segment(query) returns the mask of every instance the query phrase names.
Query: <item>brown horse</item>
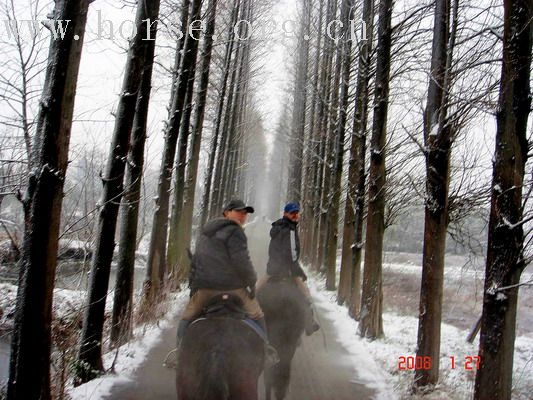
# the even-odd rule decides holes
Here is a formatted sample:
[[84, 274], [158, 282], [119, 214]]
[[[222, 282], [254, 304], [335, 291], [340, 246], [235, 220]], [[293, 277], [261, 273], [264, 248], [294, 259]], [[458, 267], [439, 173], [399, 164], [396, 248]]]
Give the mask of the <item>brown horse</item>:
[[227, 308], [223, 305], [217, 304], [212, 312], [191, 324], [181, 342], [178, 354], [176, 384], [178, 400], [258, 400], [258, 379], [263, 370], [264, 362], [264, 340], [251, 328], [243, 320], [243, 313], [232, 311], [233, 306]]
[[258, 294], [258, 299], [265, 315], [270, 344], [276, 348], [280, 359], [279, 363], [265, 370], [265, 380], [266, 400], [271, 400], [272, 390], [277, 400], [284, 400], [290, 380], [291, 364], [300, 338], [304, 330], [306, 303], [305, 297], [291, 280], [275, 281], [271, 280], [262, 287]]

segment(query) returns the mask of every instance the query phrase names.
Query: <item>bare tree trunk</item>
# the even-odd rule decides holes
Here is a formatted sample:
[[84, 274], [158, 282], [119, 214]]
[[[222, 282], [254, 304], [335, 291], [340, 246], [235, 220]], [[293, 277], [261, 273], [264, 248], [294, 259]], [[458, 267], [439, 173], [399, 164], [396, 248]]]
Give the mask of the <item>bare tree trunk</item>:
[[375, 339], [383, 335], [382, 312], [382, 263], [383, 239], [385, 227], [384, 216], [385, 207], [386, 171], [385, 163], [387, 122], [391, 55], [391, 21], [393, 0], [381, 0], [379, 10], [378, 37], [378, 43], [376, 63], [376, 77], [373, 124], [370, 153], [369, 191], [366, 239], [366, 243], [361, 312], [359, 326], [359, 336]]
[[147, 38], [147, 25], [146, 20], [155, 21], [159, 13], [159, 0], [154, 0], [149, 7], [143, 3], [139, 3], [136, 16], [137, 35], [130, 45], [123, 84], [117, 112], [116, 121], [109, 155], [103, 182], [103, 193], [101, 199], [96, 242], [92, 260], [90, 285], [84, 318], [80, 349], [78, 360], [81, 367], [77, 371], [78, 378], [82, 383], [95, 378], [103, 369], [101, 354], [102, 348], [105, 307], [109, 283], [110, 270], [115, 243], [115, 234], [119, 205], [123, 192], [123, 181], [130, 136], [134, 119], [136, 103], [142, 80], [142, 75], [145, 59], [150, 41], [142, 40]]
[[113, 307], [111, 331], [110, 338], [112, 346], [117, 347], [130, 340], [132, 333], [132, 320], [135, 255], [137, 246], [139, 205], [141, 194], [142, 175], [144, 164], [144, 153], [147, 134], [147, 124], [152, 81], [157, 25], [153, 24], [151, 28], [150, 36], [153, 40], [147, 48], [141, 86], [137, 100], [135, 114], [128, 155], [128, 161], [125, 179], [125, 191], [122, 201], [122, 210], [119, 239], [119, 249], [117, 263], [117, 273]]
[[359, 46], [358, 67], [358, 74], [356, 86], [354, 119], [349, 161], [348, 180], [348, 191], [346, 196], [340, 280], [339, 282], [338, 303], [342, 304], [348, 299], [350, 313], [355, 319], [359, 319], [361, 288], [361, 264], [363, 241], [363, 221], [365, 193], [365, 172], [366, 134], [368, 115], [368, 104], [370, 69], [373, 33], [374, 9], [374, 0], [365, 0], [363, 7], [363, 18], [366, 28], [367, 38], [362, 38]]
[[310, 26], [310, 16], [311, 5], [309, 0], [304, 0], [302, 3], [302, 19], [300, 23], [300, 30], [298, 38], [298, 52], [296, 85], [294, 91], [294, 103], [290, 143], [289, 148], [290, 153], [288, 186], [287, 193], [288, 200], [296, 202], [301, 202], [302, 169], [303, 149], [305, 126], [307, 87], [309, 56], [309, 40], [304, 37]]
[[[302, 253], [303, 261], [315, 266], [316, 252], [317, 212], [316, 189], [319, 165], [318, 154], [320, 133], [317, 128], [319, 100], [320, 73], [322, 45], [322, 34], [318, 34], [316, 49], [314, 58], [313, 83], [313, 90], [311, 102], [310, 118], [312, 119], [310, 125], [310, 131], [309, 135], [311, 139], [308, 148], [307, 160], [309, 165], [309, 172], [306, 179], [306, 189], [304, 214], [303, 223], [303, 229], [307, 237]], [[320, 0], [319, 4], [318, 25], [317, 32], [322, 32], [323, 17], [324, 11], [324, 0]]]
[[[151, 304], [160, 293], [160, 288], [166, 272], [166, 254], [170, 190], [173, 167], [179, 133], [189, 81], [195, 71], [198, 48], [198, 40], [187, 35], [184, 44], [181, 64], [178, 78], [173, 96], [173, 103], [165, 134], [165, 142], [160, 170], [156, 203], [156, 208], [154, 213], [144, 287], [143, 300], [145, 305]], [[191, 8], [190, 21], [200, 20], [202, 0], [193, 0]]]
[[522, 197], [525, 165], [528, 157], [527, 122], [531, 109], [530, 76], [532, 56], [533, 20], [533, 3], [529, 0], [504, 0], [504, 22], [503, 61], [499, 103], [497, 115], [497, 128], [487, 255], [485, 284], [479, 355], [481, 360], [475, 383], [474, 399], [478, 400], [491, 398], [501, 400], [511, 399], [513, 361], [517, 304], [520, 276], [526, 265], [524, 258], [524, 242]]
[[210, 73], [210, 67], [212, 55], [213, 43], [213, 37], [215, 30], [216, 20], [217, 0], [209, 0], [206, 28], [206, 34], [202, 52], [203, 56], [200, 72], [200, 80], [198, 98], [196, 99], [195, 116], [192, 141], [191, 145], [192, 151], [187, 172], [187, 177], [185, 182], [184, 199], [183, 207], [179, 224], [179, 230], [181, 233], [178, 252], [180, 254], [179, 263], [180, 267], [179, 276], [183, 278], [188, 275], [188, 264], [186, 249], [190, 247], [191, 241], [193, 212], [195, 200], [195, 193], [202, 135]]
[[194, 99], [194, 89], [195, 73], [189, 80], [186, 97], [185, 108], [181, 124], [178, 142], [178, 149], [174, 166], [174, 173], [173, 202], [170, 219], [170, 224], [168, 237], [167, 258], [166, 262], [168, 273], [176, 278], [178, 283], [182, 278], [178, 272], [181, 267], [178, 262], [180, 257], [179, 250], [180, 230], [178, 226], [182, 210], [183, 202], [185, 179], [185, 171], [187, 164], [187, 152], [190, 133], [190, 123]]
[[[319, 216], [316, 269], [323, 270], [324, 264], [324, 256], [326, 248], [327, 222], [327, 206], [330, 182], [331, 162], [332, 139], [329, 132], [331, 117], [331, 102], [335, 86], [332, 87], [332, 82], [331, 74], [333, 66], [334, 43], [332, 38], [328, 36], [325, 40], [325, 66], [322, 71], [322, 93], [323, 97], [321, 102], [319, 128], [322, 134], [320, 151], [321, 169], [318, 190], [320, 194], [317, 201], [319, 201]], [[337, 0], [328, 0], [327, 13], [326, 20], [327, 24], [335, 20], [337, 5]]]
[[[173, 77], [171, 94], [168, 109], [169, 113], [168, 118], [169, 122], [172, 117], [172, 111], [180, 75], [181, 71], [180, 67], [181, 65], [183, 54], [183, 49], [185, 44], [185, 40], [188, 35], [188, 31], [190, 24], [189, 18], [190, 6], [190, 0], [182, 0], [181, 9], [181, 32], [187, 33], [178, 38], [176, 45], [174, 65], [172, 79]], [[176, 253], [174, 244], [175, 240], [171, 239], [174, 238], [176, 234], [173, 230], [173, 224], [170, 224], [168, 246], [166, 256], [166, 265], [171, 265], [170, 270], [176, 263], [175, 258], [175, 253]], [[174, 202], [172, 212], [172, 216], [174, 216], [174, 211], [176, 206]], [[186, 104], [190, 103], [188, 96], [184, 103]], [[173, 199], [177, 199], [175, 195]]]
[[172, 72], [172, 87], [170, 99], [168, 107], [169, 117], [168, 115], [168, 120], [170, 120], [172, 116], [172, 110], [174, 102], [174, 97], [176, 93], [176, 89], [179, 81], [178, 80], [181, 72], [180, 68], [182, 60], [183, 54], [183, 49], [190, 25], [189, 21], [191, 0], [182, 0], [181, 7], [181, 22], [180, 20], [181, 27], [181, 31], [183, 35], [177, 39], [175, 55], [174, 60], [174, 66]]
[[26, 222], [20, 267], [19, 285], [11, 349], [9, 378], [7, 386], [7, 400], [50, 400], [50, 365], [51, 341], [52, 304], [64, 183], [68, 164], [68, 155], [75, 97], [89, 1], [62, 0], [56, 2], [52, 22], [56, 28], [58, 21], [70, 20], [69, 28], [63, 39], [51, 39], [45, 82], [40, 107], [32, 158], [32, 168], [24, 201]]
[[327, 290], [335, 290], [336, 284], [337, 248], [340, 199], [342, 189], [341, 185], [343, 168], [344, 148], [348, 107], [349, 86], [351, 67], [351, 40], [348, 39], [350, 21], [353, 11], [353, 0], [343, 0], [341, 7], [341, 21], [344, 25], [343, 33], [342, 37], [348, 38], [338, 44], [339, 48], [337, 64], [341, 69], [341, 90], [338, 119], [335, 129], [335, 137], [334, 160], [332, 170], [334, 177], [332, 184], [330, 193], [328, 229], [325, 261], [327, 274], [326, 286]]
[[228, 34], [224, 60], [224, 64], [222, 82], [222, 88], [220, 92], [217, 109], [215, 116], [214, 132], [210, 148], [208, 164], [205, 181], [202, 202], [201, 221], [200, 226], [205, 225], [209, 216], [211, 191], [214, 176], [213, 171], [215, 167], [215, 163], [217, 148], [220, 150], [219, 142], [220, 130], [225, 102], [231, 63], [232, 54], [235, 41], [233, 40], [234, 32], [233, 28], [237, 22], [240, 6], [240, 0], [235, 0], [232, 13], [231, 24], [228, 29]]
[[[238, 72], [244, 46], [239, 42], [231, 64], [231, 76], [229, 85], [229, 89], [224, 116], [224, 121], [222, 127], [222, 135], [218, 151], [213, 183], [213, 196], [210, 205], [209, 217], [212, 218], [220, 212], [226, 199], [225, 186], [227, 179], [227, 169], [230, 161], [231, 131], [231, 127], [233, 116], [234, 105], [238, 81]], [[246, 9], [246, 4], [242, 3], [239, 12], [241, 16], [245, 15]], [[242, 34], [242, 25], [239, 25], [239, 35]]]
[[446, 78], [447, 54], [449, 43], [450, 0], [436, 0], [431, 71], [427, 104], [424, 117], [424, 136], [427, 150], [426, 159], [426, 196], [424, 241], [418, 337], [417, 356], [431, 358], [431, 367], [427, 369], [417, 369], [415, 373], [414, 388], [424, 387], [438, 382], [440, 351], [440, 338], [446, 238], [448, 222], [448, 201], [450, 158], [453, 129], [446, 122], [446, 94], [449, 82]]
[[[238, 72], [236, 76], [233, 101], [228, 103], [232, 105], [227, 111], [228, 120], [227, 156], [224, 161], [221, 178], [221, 190], [219, 193], [219, 210], [226, 201], [233, 197], [237, 197], [235, 190], [235, 177], [238, 160], [239, 145], [241, 138], [241, 128], [240, 123], [244, 112], [243, 107], [245, 96], [245, 73], [247, 66], [247, 55], [251, 49], [248, 40], [240, 45], [238, 52], [239, 56], [236, 60], [236, 65], [238, 65]], [[245, 21], [250, 21], [252, 1], [247, 1], [243, 10], [243, 17]], [[248, 37], [248, 25], [239, 25], [239, 37]]]

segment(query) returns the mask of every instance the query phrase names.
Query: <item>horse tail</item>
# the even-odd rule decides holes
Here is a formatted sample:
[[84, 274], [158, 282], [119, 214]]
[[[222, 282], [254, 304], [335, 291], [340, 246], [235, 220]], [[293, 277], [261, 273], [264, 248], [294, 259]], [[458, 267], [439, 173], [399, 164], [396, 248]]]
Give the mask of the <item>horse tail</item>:
[[200, 400], [211, 400], [215, 398], [222, 400], [229, 400], [230, 396], [227, 372], [224, 363], [224, 354], [219, 350], [214, 350], [209, 353], [205, 367], [205, 378], [204, 382], [199, 383], [197, 394], [194, 398]]

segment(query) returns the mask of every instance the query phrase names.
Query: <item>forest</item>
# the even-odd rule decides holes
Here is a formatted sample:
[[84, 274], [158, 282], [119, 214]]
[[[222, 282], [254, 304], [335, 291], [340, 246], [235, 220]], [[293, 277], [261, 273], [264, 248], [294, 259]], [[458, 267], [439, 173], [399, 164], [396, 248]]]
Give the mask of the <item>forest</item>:
[[[301, 205], [300, 236], [304, 268], [324, 281], [324, 288], [358, 325], [351, 334], [361, 340], [380, 341], [388, 334], [384, 323], [384, 265], [387, 253], [420, 255], [417, 309], [416, 358], [431, 360], [431, 366], [414, 370], [408, 396], [424, 396], [439, 386], [444, 295], [449, 257], [481, 260], [481, 314], [472, 327], [471, 342], [479, 333], [479, 362], [471, 395], [475, 400], [513, 398], [513, 361], [520, 294], [533, 286], [528, 268], [533, 256], [533, 163], [532, 88], [533, 0], [296, 0], [119, 0], [0, 0], [0, 244], [0, 343], [9, 343], [8, 378], [0, 387], [0, 398], [10, 400], [65, 399], [67, 386], [79, 386], [106, 373], [102, 356], [134, 340], [137, 325], [157, 324], [173, 294], [185, 291], [197, 232], [208, 221], [219, 216], [227, 201], [238, 197], [256, 208], [259, 220], [274, 220], [289, 200]], [[78, 290], [85, 305], [73, 315], [61, 317], [54, 306], [58, 287]], [[279, 7], [295, 11], [273, 15]]]

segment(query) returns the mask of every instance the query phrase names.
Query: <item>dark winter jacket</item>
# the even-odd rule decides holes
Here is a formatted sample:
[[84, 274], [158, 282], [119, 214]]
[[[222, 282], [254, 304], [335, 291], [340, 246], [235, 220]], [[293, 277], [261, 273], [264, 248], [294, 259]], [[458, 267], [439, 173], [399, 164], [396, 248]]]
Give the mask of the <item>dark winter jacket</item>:
[[196, 245], [195, 253], [192, 260], [192, 266], [190, 280], [190, 286], [193, 291], [202, 288], [221, 290], [230, 290], [255, 286], [257, 276], [251, 261], [248, 250], [247, 241], [243, 228], [237, 222], [224, 218], [220, 218], [208, 222], [203, 228]]
[[301, 277], [306, 281], [307, 278], [299, 263], [300, 249], [300, 245], [297, 227], [298, 224], [284, 217], [272, 223], [270, 234], [271, 239], [269, 247], [269, 260], [267, 266], [267, 274], [276, 278]]

